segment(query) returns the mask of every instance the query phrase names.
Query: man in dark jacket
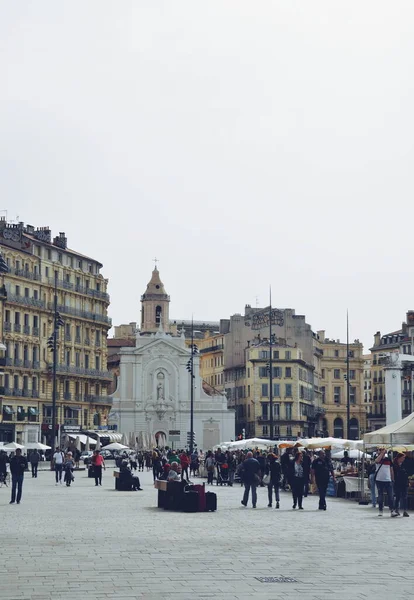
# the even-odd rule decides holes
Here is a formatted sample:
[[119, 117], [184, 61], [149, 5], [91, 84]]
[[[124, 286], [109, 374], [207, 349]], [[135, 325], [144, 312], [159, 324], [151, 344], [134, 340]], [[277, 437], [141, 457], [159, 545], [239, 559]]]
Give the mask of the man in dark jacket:
[[260, 466], [259, 462], [254, 458], [252, 452], [248, 452], [245, 459], [243, 463], [242, 472], [242, 477], [245, 488], [243, 499], [240, 503], [246, 507], [247, 507], [249, 497], [250, 489], [252, 490], [252, 504], [253, 508], [256, 508], [257, 498], [257, 486], [259, 482], [259, 478]]
[[311, 466], [312, 480], [317, 486], [319, 494], [319, 510], [326, 510], [326, 494], [330, 476], [335, 478], [333, 468], [331, 462], [322, 450], [318, 452], [318, 457], [313, 462]]
[[40, 456], [37, 450], [35, 449], [30, 455], [29, 462], [30, 460], [32, 474], [32, 478], [37, 478], [38, 464], [39, 464]]
[[281, 476], [281, 466], [277, 459], [276, 455], [271, 452], [268, 456], [268, 462], [266, 468], [266, 474], [270, 475], [270, 481], [268, 484], [268, 498], [269, 500], [268, 507], [272, 507], [272, 502], [273, 488], [275, 492], [276, 509], [279, 509], [280, 504], [280, 494], [279, 492]]
[[[17, 503], [20, 504], [22, 494], [22, 490], [24, 475], [24, 473], [27, 467], [27, 461], [26, 457], [22, 456], [21, 449], [16, 449], [15, 455], [10, 461], [10, 468], [12, 479], [12, 491], [10, 504], [14, 504], [17, 499]], [[17, 498], [16, 497], [16, 488], [17, 490]]]

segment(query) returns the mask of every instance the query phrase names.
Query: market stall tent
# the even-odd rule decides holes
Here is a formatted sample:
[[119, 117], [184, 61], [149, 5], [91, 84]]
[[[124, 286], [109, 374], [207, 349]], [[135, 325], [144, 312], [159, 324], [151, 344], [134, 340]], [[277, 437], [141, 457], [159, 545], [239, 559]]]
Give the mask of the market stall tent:
[[383, 444], [400, 445], [414, 444], [414, 413], [411, 414], [399, 421], [390, 425], [388, 425], [382, 428], [364, 435], [364, 441], [366, 445], [379, 445]]

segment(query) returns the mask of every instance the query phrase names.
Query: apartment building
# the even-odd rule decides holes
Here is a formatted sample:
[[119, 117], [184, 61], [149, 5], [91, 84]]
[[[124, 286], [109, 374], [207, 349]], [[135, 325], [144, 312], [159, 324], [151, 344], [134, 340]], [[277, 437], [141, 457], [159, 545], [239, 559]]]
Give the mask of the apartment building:
[[318, 335], [320, 347], [322, 351], [321, 360], [321, 385], [322, 405], [326, 411], [323, 421], [323, 427], [324, 435], [342, 438], [359, 439], [361, 435], [366, 429], [366, 407], [363, 394], [364, 368], [363, 345], [357, 340], [349, 344], [350, 419], [350, 432], [347, 432], [347, 344], [336, 340], [325, 338], [325, 331], [319, 331]]
[[107, 369], [107, 332], [112, 323], [107, 315], [109, 303], [106, 280], [101, 273], [102, 263], [68, 248], [66, 236], [62, 232], [54, 239], [48, 227], [36, 228], [22, 223], [10, 224], [3, 218], [0, 222], [0, 250], [10, 270], [1, 279], [1, 336], [6, 349], [0, 381], [0, 441], [15, 441], [25, 443], [40, 440], [52, 441], [52, 355], [46, 343], [52, 334], [54, 325], [54, 296], [57, 295], [57, 307], [62, 323], [58, 335], [57, 388], [57, 434], [105, 425], [110, 407], [106, 392], [111, 379]]

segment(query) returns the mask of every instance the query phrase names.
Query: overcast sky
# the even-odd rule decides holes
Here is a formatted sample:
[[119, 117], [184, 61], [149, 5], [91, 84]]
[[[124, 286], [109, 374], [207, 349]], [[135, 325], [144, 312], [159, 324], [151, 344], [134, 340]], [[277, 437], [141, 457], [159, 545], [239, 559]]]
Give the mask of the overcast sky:
[[414, 4], [411, 0], [299, 1], [191, 0], [38, 0], [0, 1], [0, 206], [9, 216], [37, 226], [50, 225], [54, 234], [65, 230], [70, 247], [100, 260], [110, 281], [110, 313], [115, 324], [139, 320], [139, 300], [149, 280], [155, 255], [171, 302], [170, 315], [175, 318], [219, 319], [244, 310], [245, 303], [266, 305], [270, 283], [276, 307], [294, 307], [316, 329], [325, 329], [329, 337], [344, 338], [347, 306], [350, 312], [351, 336], [371, 345], [374, 332], [398, 329], [407, 309], [414, 308], [412, 265], [413, 246]]

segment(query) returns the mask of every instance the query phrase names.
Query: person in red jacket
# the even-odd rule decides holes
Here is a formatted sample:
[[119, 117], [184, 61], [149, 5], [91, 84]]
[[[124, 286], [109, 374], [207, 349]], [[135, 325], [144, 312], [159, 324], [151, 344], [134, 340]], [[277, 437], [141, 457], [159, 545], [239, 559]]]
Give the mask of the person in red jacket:
[[186, 474], [186, 479], [188, 482], [189, 477], [189, 473], [188, 471], [190, 463], [190, 458], [187, 453], [184, 450], [180, 455], [180, 461], [182, 470], [181, 477], [182, 475], [182, 480], [184, 480], [184, 474]]

